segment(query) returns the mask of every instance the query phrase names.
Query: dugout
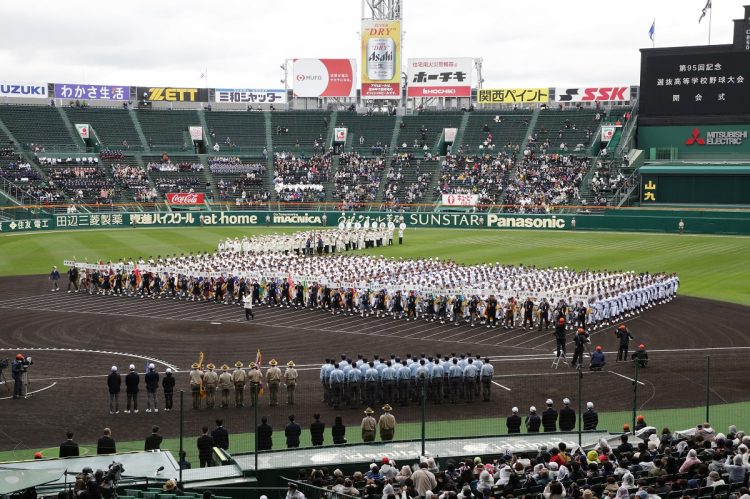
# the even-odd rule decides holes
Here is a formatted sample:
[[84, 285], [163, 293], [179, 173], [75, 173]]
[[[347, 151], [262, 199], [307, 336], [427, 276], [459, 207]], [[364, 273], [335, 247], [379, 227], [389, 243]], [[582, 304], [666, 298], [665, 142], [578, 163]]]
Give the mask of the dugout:
[[638, 170], [641, 178], [640, 189], [640, 202], [642, 206], [658, 204], [694, 204], [723, 206], [730, 205], [735, 206], [750, 205], [750, 164], [740, 165], [672, 165], [661, 166], [643, 166]]

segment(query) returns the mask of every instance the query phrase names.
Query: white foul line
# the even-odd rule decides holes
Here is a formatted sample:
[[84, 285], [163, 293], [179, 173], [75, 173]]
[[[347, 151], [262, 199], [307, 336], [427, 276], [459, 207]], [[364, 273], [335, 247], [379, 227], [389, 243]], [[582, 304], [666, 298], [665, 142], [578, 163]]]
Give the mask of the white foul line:
[[[47, 389], [51, 388], [57, 384], [57, 382], [53, 382], [52, 384], [43, 388], [34, 391], [28, 392], [27, 391], [27, 396], [33, 394], [38, 393]], [[11, 396], [1, 397], [0, 400], [12, 399], [11, 398], [13, 397]]]
[[492, 383], [508, 391], [512, 391], [511, 389], [505, 386], [498, 383], [493, 380]]
[[[613, 371], [607, 371], [609, 372], [616, 375], [626, 379], [632, 382], [635, 382], [635, 379], [628, 377]], [[638, 384], [645, 386], [645, 383], [641, 382], [642, 381], [637, 381]]]

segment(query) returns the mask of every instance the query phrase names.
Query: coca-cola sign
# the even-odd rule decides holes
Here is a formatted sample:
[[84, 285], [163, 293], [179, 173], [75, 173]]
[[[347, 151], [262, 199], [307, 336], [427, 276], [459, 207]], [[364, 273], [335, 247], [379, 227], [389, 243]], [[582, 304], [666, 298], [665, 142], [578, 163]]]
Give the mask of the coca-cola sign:
[[180, 205], [198, 205], [204, 203], [204, 193], [166, 193], [167, 200], [169, 204]]

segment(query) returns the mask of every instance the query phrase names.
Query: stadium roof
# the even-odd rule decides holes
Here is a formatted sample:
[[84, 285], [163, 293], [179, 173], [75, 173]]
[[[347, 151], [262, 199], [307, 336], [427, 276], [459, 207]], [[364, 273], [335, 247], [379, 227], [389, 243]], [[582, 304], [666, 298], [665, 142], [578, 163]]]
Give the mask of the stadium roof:
[[644, 174], [683, 174], [706, 175], [750, 175], [750, 164], [738, 165], [718, 165], [714, 166], [704, 165], [686, 165], [661, 166], [644, 166], [639, 169], [639, 173]]

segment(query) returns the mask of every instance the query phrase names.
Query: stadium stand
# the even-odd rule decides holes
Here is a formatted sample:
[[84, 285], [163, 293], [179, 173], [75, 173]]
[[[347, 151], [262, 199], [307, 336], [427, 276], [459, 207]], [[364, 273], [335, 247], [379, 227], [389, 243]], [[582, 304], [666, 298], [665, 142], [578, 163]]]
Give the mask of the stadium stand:
[[167, 154], [163, 154], [161, 157], [145, 156], [143, 159], [147, 166], [148, 173], [156, 188], [162, 195], [171, 192], [192, 192], [197, 191], [201, 192], [205, 188], [206, 180], [203, 174], [204, 167], [196, 156], [181, 156], [173, 162]]
[[176, 149], [188, 151], [192, 149], [192, 142], [189, 136], [189, 126], [200, 126], [200, 121], [196, 111], [172, 110], [168, 111], [148, 110], [137, 110], [137, 117], [148, 143], [149, 147], [170, 150]]
[[95, 204], [111, 204], [115, 197], [114, 180], [107, 175], [107, 170], [99, 165], [99, 158], [93, 157], [85, 158], [39, 158], [39, 163], [46, 172], [50, 186], [58, 189], [76, 203]]
[[501, 113], [475, 112], [470, 115], [461, 143], [461, 152], [466, 153], [471, 153], [475, 154], [485, 152], [489, 149], [491, 152], [511, 151], [519, 146], [523, 141], [531, 119], [531, 112]]
[[270, 193], [266, 187], [266, 170], [265, 161], [260, 160], [244, 159], [234, 156], [212, 157], [208, 159], [209, 169], [217, 188], [219, 200], [234, 203], [233, 208], [256, 208], [266, 206], [270, 199]]
[[388, 209], [396, 209], [405, 204], [418, 204], [426, 201], [425, 197], [429, 190], [435, 170], [440, 166], [437, 160], [430, 161], [417, 159], [416, 155], [412, 153], [400, 153], [394, 155], [391, 161], [391, 168], [387, 175], [386, 182], [383, 192], [382, 200]]
[[479, 198], [479, 204], [494, 204], [499, 202], [508, 182], [506, 173], [512, 168], [513, 162], [512, 158], [506, 153], [501, 152], [494, 156], [490, 155], [476, 156], [452, 155], [445, 158], [442, 163], [439, 183], [435, 193], [436, 200], [440, 199], [443, 194], [476, 194]]
[[295, 112], [271, 113], [272, 138], [275, 151], [289, 151], [310, 153], [315, 152], [320, 153], [325, 152], [330, 119], [330, 113], [314, 111], [310, 112]]
[[63, 202], [63, 196], [55, 189], [50, 187], [41, 173], [23, 158], [14, 152], [12, 148], [0, 149], [0, 177], [14, 184], [20, 191], [24, 195], [28, 196], [34, 200], [49, 204], [59, 202]]
[[72, 124], [89, 124], [100, 141], [104, 146], [119, 147], [125, 150], [142, 151], [140, 139], [128, 110], [90, 107], [84, 108], [63, 108]]
[[364, 159], [355, 153], [345, 153], [338, 157], [339, 166], [333, 177], [335, 188], [333, 195], [334, 199], [341, 203], [341, 210], [351, 210], [364, 207], [368, 203], [375, 201], [380, 182], [385, 166], [385, 160], [381, 158]]
[[522, 213], [545, 213], [549, 211], [550, 205], [564, 205], [579, 201], [579, 195], [582, 179], [591, 166], [591, 159], [583, 157], [567, 156], [555, 153], [536, 157], [526, 157], [517, 165], [507, 189], [503, 205], [516, 205], [505, 207], [505, 211], [518, 211]]
[[547, 152], [576, 152], [583, 155], [591, 145], [597, 131], [602, 114], [591, 110], [563, 111], [546, 110], [540, 112], [533, 132], [529, 140], [529, 148], [539, 150], [543, 155]]
[[18, 105], [0, 105], [0, 118], [13, 134], [16, 139], [24, 149], [40, 152], [44, 149], [58, 149], [70, 151], [79, 150], [81, 144], [74, 142], [57, 108], [46, 106]]
[[336, 121], [336, 127], [344, 127], [348, 129], [347, 142], [344, 150], [358, 153], [363, 156], [379, 155], [387, 153], [385, 147], [390, 145], [393, 136], [395, 120], [393, 116], [379, 115], [364, 116], [353, 113], [338, 113]]
[[213, 143], [219, 144], [220, 152], [240, 150], [260, 154], [266, 144], [266, 137], [265, 118], [263, 113], [253, 112], [213, 112], [205, 112], [205, 117], [208, 128], [208, 133]]
[[325, 191], [324, 184], [329, 181], [332, 157], [329, 153], [308, 157], [303, 154], [298, 155], [288, 152], [277, 152], [274, 157], [274, 186], [278, 200], [285, 202], [322, 202], [325, 198]]
[[114, 180], [115, 186], [115, 193], [119, 201], [128, 202], [149, 202], [157, 200], [158, 194], [149, 182], [148, 172], [139, 165], [135, 159], [131, 158], [120, 158], [111, 160], [102, 160], [102, 164], [109, 170]]
[[[409, 116], [404, 116], [398, 137], [399, 152], [412, 151], [416, 148], [424, 150], [433, 154], [436, 152], [437, 146], [443, 134], [443, 129], [447, 127], [457, 127], [461, 124], [462, 115], [455, 113], [451, 114], [433, 113], [427, 112]], [[423, 148], [427, 145], [427, 149]]]

